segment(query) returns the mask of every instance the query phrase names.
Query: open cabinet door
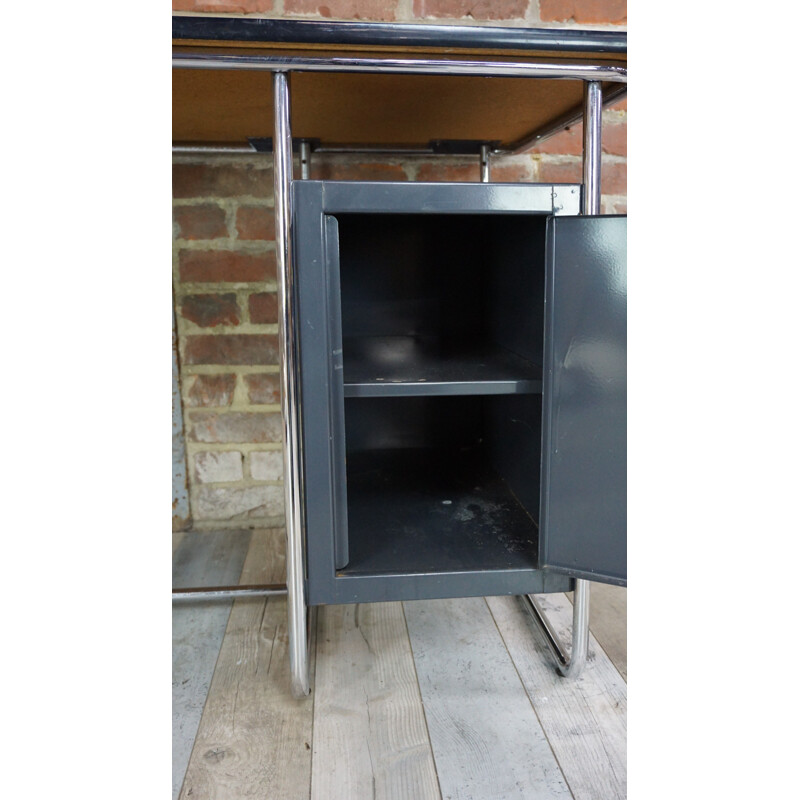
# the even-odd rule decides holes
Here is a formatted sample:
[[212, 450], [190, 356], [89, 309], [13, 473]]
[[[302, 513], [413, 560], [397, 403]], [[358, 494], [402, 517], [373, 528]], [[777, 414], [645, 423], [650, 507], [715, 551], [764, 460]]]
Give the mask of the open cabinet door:
[[548, 219], [547, 240], [542, 456], [542, 484], [539, 552], [540, 567], [590, 580], [627, 585], [626, 514], [626, 217], [582, 217], [552, 217]]

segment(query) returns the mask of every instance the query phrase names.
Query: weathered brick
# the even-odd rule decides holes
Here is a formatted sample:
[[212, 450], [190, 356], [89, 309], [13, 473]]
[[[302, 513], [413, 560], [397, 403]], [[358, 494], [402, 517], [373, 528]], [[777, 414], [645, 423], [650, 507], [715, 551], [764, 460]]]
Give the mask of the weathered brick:
[[277, 293], [273, 292], [269, 293], [255, 293], [250, 295], [248, 299], [250, 322], [257, 324], [272, 324], [278, 322], [278, 310]]
[[[574, 159], [569, 161], [542, 161], [539, 166], [539, 181], [546, 183], [582, 183], [582, 164], [580, 159]], [[601, 169], [601, 193], [609, 195], [626, 195], [626, 164], [619, 162], [609, 162], [603, 161]]]
[[610, 107], [611, 110], [616, 111], [623, 111], [627, 112], [627, 97]]
[[530, 152], [544, 154], [567, 155], [582, 155], [583, 149], [583, 126], [579, 123], [554, 135], [532, 148]]
[[236, 221], [236, 227], [238, 238], [244, 240], [264, 240], [271, 241], [275, 239], [275, 224], [274, 209], [262, 206], [242, 206], [237, 210]]
[[252, 478], [256, 480], [275, 481], [283, 480], [283, 455], [282, 451], [257, 451], [250, 454], [250, 473]]
[[178, 238], [189, 240], [208, 240], [227, 236], [227, 230], [225, 218], [225, 210], [216, 205], [204, 204], [205, 205], [179, 206], [173, 208], [173, 218], [178, 226]]
[[274, 10], [274, 0], [172, 0], [172, 11], [186, 11], [204, 13], [266, 13]]
[[278, 340], [276, 335], [268, 334], [235, 334], [207, 335], [202, 334], [187, 336], [183, 363], [190, 364], [272, 365], [278, 363]]
[[181, 250], [179, 254], [179, 271], [181, 282], [261, 282], [276, 279], [276, 257], [274, 252], [254, 254], [229, 251]]
[[241, 453], [237, 451], [229, 452], [204, 452], [196, 453], [194, 457], [195, 475], [196, 480], [201, 483], [212, 483], [241, 481], [243, 477], [243, 458]]
[[524, 19], [528, 4], [528, 0], [414, 0], [413, 9], [414, 16], [419, 18], [430, 17], [458, 19], [465, 17], [477, 20]]
[[538, 181], [545, 183], [582, 183], [582, 163], [580, 159], [573, 159], [571, 160], [558, 161], [544, 160], [539, 164], [538, 175]]
[[603, 214], [627, 214], [627, 204], [626, 200], [618, 197], [603, 197], [601, 200], [601, 209]]
[[[477, 158], [471, 163], [454, 164], [435, 160], [423, 163], [419, 167], [416, 180], [422, 182], [427, 181], [434, 182], [445, 181], [449, 182], [480, 181], [480, 166]], [[533, 163], [528, 160], [523, 160], [510, 161], [502, 159], [496, 159], [491, 162], [491, 182], [530, 182], [533, 177]]]
[[449, 182], [476, 181], [480, 180], [480, 166], [476, 158], [475, 163], [463, 164], [450, 164], [439, 161], [426, 162], [420, 165], [417, 174], [417, 181], [423, 182], [427, 181], [434, 182], [445, 181]]
[[627, 156], [627, 126], [625, 121], [609, 120], [603, 123], [602, 136], [602, 151], [612, 155]]
[[[549, 138], [540, 144], [532, 148], [531, 152], [535, 153], [559, 155], [574, 155], [581, 156], [583, 151], [583, 125], [579, 123]], [[627, 127], [625, 121], [607, 120], [603, 121], [601, 141], [603, 153], [623, 156], [627, 155]]]
[[202, 486], [195, 492], [193, 507], [195, 519], [209, 519], [218, 520], [241, 519], [282, 516], [284, 511], [283, 498], [284, 489], [279, 486], [262, 485], [247, 487], [216, 487]]
[[280, 382], [279, 375], [266, 373], [257, 373], [244, 376], [248, 391], [248, 398], [250, 403], [255, 405], [266, 404], [276, 404], [280, 402]]
[[201, 327], [214, 327], [220, 325], [230, 325], [234, 326], [240, 324], [240, 311], [236, 296], [232, 293], [220, 294], [187, 295], [181, 299], [181, 316]]
[[382, 163], [334, 162], [329, 160], [323, 161], [312, 159], [311, 170], [311, 178], [319, 180], [352, 180], [375, 181], [404, 181], [408, 179], [402, 166]]
[[226, 407], [232, 404], [236, 381], [236, 374], [222, 374], [218, 375], [199, 375], [195, 377], [186, 399], [187, 407]]
[[499, 158], [496, 163], [491, 163], [490, 174], [491, 182], [501, 183], [504, 182], [514, 183], [523, 182], [532, 182], [534, 170], [533, 163], [529, 158], [523, 161], [511, 161], [507, 162]]
[[396, 20], [397, 0], [322, 0], [284, 0], [284, 14], [310, 15], [327, 18], [363, 20], [392, 21]]
[[219, 413], [211, 411], [190, 411], [188, 416], [191, 423], [189, 437], [191, 441], [210, 443], [251, 443], [280, 442], [282, 437], [281, 414], [269, 412], [241, 412]]
[[602, 170], [601, 189], [603, 194], [612, 195], [626, 195], [627, 191], [627, 165], [623, 162], [616, 162], [612, 163], [603, 163]]
[[179, 163], [173, 164], [173, 197], [178, 198], [209, 197], [228, 197], [251, 196], [261, 198], [271, 197], [273, 193], [273, 181], [271, 164], [268, 158], [257, 166], [250, 164], [222, 165], [214, 164], [187, 164]]
[[595, 24], [600, 23], [623, 24], [627, 22], [627, 0], [539, 0], [540, 19], [545, 22], [559, 22], [572, 20], [580, 24]]

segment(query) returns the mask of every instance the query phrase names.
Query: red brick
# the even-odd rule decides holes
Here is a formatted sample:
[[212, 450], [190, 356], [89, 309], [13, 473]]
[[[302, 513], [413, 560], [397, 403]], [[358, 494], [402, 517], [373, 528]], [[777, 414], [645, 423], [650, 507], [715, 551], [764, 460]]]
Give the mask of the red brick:
[[182, 206], [173, 208], [173, 217], [179, 228], [178, 238], [193, 240], [213, 239], [227, 236], [227, 229], [225, 221], [225, 211], [217, 205], [200, 205], [198, 206]]
[[250, 443], [279, 442], [282, 438], [281, 414], [273, 412], [241, 412], [217, 413], [210, 411], [192, 411], [188, 414], [191, 425], [189, 436], [190, 441], [213, 443]]
[[458, 19], [466, 17], [478, 20], [515, 19], [523, 19], [528, 6], [528, 0], [414, 0], [413, 11], [415, 17], [430, 17]]
[[602, 194], [613, 195], [626, 195], [627, 191], [627, 167], [626, 163], [614, 162], [616, 163], [604, 163], [602, 167], [602, 173], [601, 186]]
[[580, 24], [608, 23], [617, 24], [624, 24], [627, 20], [627, 0], [540, 0], [540, 19], [545, 22], [573, 20]]
[[613, 199], [614, 200], [604, 197], [601, 201], [602, 214], [627, 214], [627, 204], [625, 200]]
[[211, 164], [173, 164], [173, 194], [174, 198], [252, 196], [262, 198], [272, 197], [273, 191], [273, 183], [271, 163], [266, 158], [263, 163], [256, 166], [252, 164], [221, 165]]
[[268, 365], [278, 364], [278, 340], [276, 335], [264, 334], [226, 334], [222, 335], [193, 335], [187, 337], [184, 359], [185, 364]]
[[[582, 183], [582, 162], [577, 159], [573, 161], [553, 163], [547, 161], [540, 163], [538, 179], [544, 183]], [[609, 195], [626, 195], [626, 163], [610, 163], [603, 161], [601, 171], [601, 193]]]
[[280, 379], [278, 374], [251, 374], [244, 376], [248, 391], [248, 399], [251, 404], [275, 404], [280, 402]]
[[627, 97], [619, 102], [610, 107], [611, 110], [616, 111], [623, 111], [627, 112]]
[[358, 20], [394, 21], [396, 17], [397, 0], [322, 0], [284, 0], [284, 14], [311, 15], [327, 18]]
[[475, 163], [467, 164], [451, 164], [438, 161], [427, 162], [420, 165], [417, 175], [417, 181], [424, 182], [436, 182], [445, 181], [449, 182], [480, 181], [480, 166], [476, 156]]
[[179, 271], [181, 282], [261, 282], [276, 279], [276, 257], [274, 252], [259, 254], [242, 253], [230, 251], [206, 251], [182, 250], [179, 255]]
[[246, 240], [264, 240], [271, 241], [275, 239], [275, 217], [273, 209], [261, 206], [243, 206], [238, 209], [236, 217], [236, 226], [238, 238]]
[[536, 153], [562, 155], [582, 155], [583, 149], [583, 126], [579, 123], [549, 138], [532, 148], [531, 152]]
[[187, 396], [187, 407], [226, 407], [232, 404], [236, 381], [236, 374], [224, 374], [222, 375], [200, 375], [196, 376]]
[[580, 159], [560, 162], [543, 161], [539, 164], [538, 177], [539, 181], [545, 183], [582, 183], [582, 163]]
[[278, 311], [277, 294], [273, 292], [271, 293], [263, 293], [251, 294], [248, 299], [250, 318], [251, 322], [257, 324], [272, 324], [278, 322]]
[[181, 300], [181, 316], [201, 327], [214, 327], [220, 325], [240, 325], [240, 316], [238, 302], [235, 294], [214, 294], [188, 295]]
[[608, 120], [604, 122], [602, 130], [602, 148], [603, 152], [614, 155], [627, 156], [627, 126], [625, 121]]
[[327, 161], [323, 162], [312, 160], [311, 170], [312, 178], [321, 180], [406, 181], [407, 177], [402, 166], [379, 163], [339, 163]]
[[501, 183], [506, 182], [510, 183], [531, 182], [533, 179], [533, 161], [503, 163], [503, 159], [498, 159], [497, 163], [492, 163], [490, 171], [491, 182]]
[[[574, 155], [581, 156], [583, 151], [583, 125], [579, 123], [546, 140], [532, 149], [533, 153], [560, 155]], [[602, 148], [603, 152], [613, 155], [627, 156], [627, 127], [625, 121], [605, 120], [602, 127]]]
[[273, 11], [274, 5], [274, 0], [172, 0], [172, 11], [185, 11], [207, 13], [264, 13]]
[[[480, 178], [480, 167], [476, 157], [475, 163], [463, 164], [455, 164], [438, 161], [427, 162], [420, 165], [417, 176], [417, 181], [424, 182], [462, 182], [466, 181], [477, 182]], [[530, 182], [533, 178], [533, 163], [529, 161], [517, 161], [509, 162], [502, 159], [492, 160], [491, 169], [491, 181], [499, 183], [506, 182]]]

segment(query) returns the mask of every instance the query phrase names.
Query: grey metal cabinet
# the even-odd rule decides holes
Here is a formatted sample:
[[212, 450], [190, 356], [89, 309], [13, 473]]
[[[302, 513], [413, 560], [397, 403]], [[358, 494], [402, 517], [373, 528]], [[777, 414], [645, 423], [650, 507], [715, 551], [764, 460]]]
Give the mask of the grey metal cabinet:
[[410, 184], [302, 181], [294, 183], [294, 236], [303, 469], [308, 601], [310, 605], [442, 597], [569, 591], [575, 577], [625, 583], [625, 217], [579, 217], [580, 185]]

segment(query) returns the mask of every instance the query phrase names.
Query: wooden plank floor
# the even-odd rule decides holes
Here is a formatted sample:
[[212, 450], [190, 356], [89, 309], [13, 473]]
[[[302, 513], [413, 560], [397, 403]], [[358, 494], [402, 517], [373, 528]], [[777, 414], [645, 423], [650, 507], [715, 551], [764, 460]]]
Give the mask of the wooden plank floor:
[[[494, 800], [501, 798], [564, 798], [610, 800], [626, 797], [626, 716], [625, 589], [592, 592], [592, 633], [588, 665], [577, 681], [558, 678], [543, 642], [516, 598], [497, 597], [320, 607], [312, 621], [312, 694], [302, 701], [292, 700], [289, 689], [285, 598], [237, 600], [224, 623], [214, 622], [221, 644], [188, 764], [176, 764], [173, 798], [240, 798], [356, 800], [363, 798]], [[283, 531], [253, 531], [240, 580], [243, 584], [284, 580]], [[567, 637], [572, 608], [566, 594], [539, 596], [557, 629]], [[194, 534], [184, 534], [175, 553], [183, 553]]]

